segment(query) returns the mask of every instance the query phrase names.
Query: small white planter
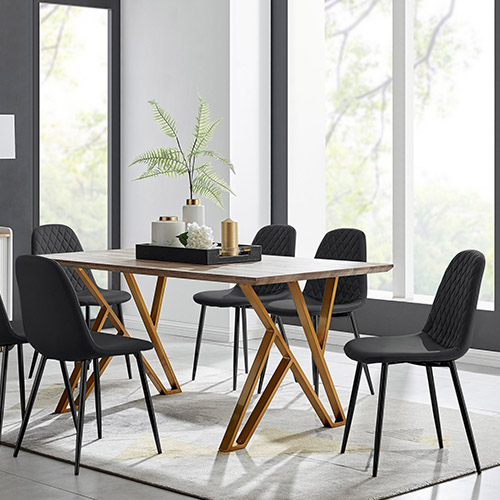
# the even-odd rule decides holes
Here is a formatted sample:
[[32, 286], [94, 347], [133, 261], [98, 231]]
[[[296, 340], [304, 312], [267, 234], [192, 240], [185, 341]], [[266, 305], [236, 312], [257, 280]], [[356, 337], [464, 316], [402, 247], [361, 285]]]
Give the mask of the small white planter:
[[177, 237], [179, 235], [186, 231], [186, 222], [178, 221], [177, 217], [161, 217], [159, 221], [152, 222], [152, 245], [158, 245], [174, 247], [184, 247]]

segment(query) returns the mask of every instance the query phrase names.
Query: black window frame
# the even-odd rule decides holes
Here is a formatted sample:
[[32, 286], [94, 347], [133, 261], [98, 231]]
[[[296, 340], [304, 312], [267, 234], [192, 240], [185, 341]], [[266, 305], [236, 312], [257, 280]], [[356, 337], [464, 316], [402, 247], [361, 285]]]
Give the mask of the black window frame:
[[[82, 7], [106, 9], [108, 13], [108, 34], [109, 38], [108, 49], [108, 183], [108, 248], [120, 248], [121, 240], [121, 148], [121, 65], [121, 13], [120, 0], [33, 0], [33, 159], [33, 225], [38, 226], [40, 222], [40, 4], [44, 3]], [[113, 273], [111, 281], [112, 287], [118, 289], [120, 285], [119, 274]]]

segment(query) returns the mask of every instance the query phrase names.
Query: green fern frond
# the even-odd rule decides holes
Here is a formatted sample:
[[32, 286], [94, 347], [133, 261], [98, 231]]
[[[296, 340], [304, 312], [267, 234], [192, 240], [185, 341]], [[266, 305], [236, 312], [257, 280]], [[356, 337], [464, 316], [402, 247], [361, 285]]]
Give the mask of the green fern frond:
[[226, 191], [234, 195], [235, 194], [231, 189], [228, 183], [222, 178], [218, 174], [209, 163], [206, 163], [196, 169], [196, 175], [195, 179], [200, 178], [206, 182], [211, 184], [224, 191]]
[[208, 150], [201, 150], [196, 152], [193, 156], [199, 157], [200, 156], [204, 156], [213, 158], [223, 163], [224, 163], [234, 174], [235, 172], [234, 166], [230, 160], [224, 157], [223, 157], [214, 151]]
[[170, 114], [165, 111], [156, 101], [150, 99], [149, 103], [152, 107], [153, 111], [153, 116], [155, 120], [160, 126], [161, 130], [169, 137], [176, 138], [178, 134], [175, 121]]
[[229, 185], [213, 168], [211, 164], [207, 162], [196, 168], [196, 161], [198, 157], [205, 157], [212, 158], [220, 162], [234, 172], [234, 167], [230, 160], [213, 151], [206, 148], [213, 136], [215, 129], [221, 120], [211, 121], [210, 114], [210, 109], [207, 103], [199, 95], [199, 103], [191, 148], [187, 151], [182, 147], [174, 119], [154, 100], [148, 101], [152, 107], [154, 120], [160, 125], [162, 132], [176, 141], [177, 147], [168, 148], [164, 147], [147, 151], [136, 158], [129, 166], [137, 164], [144, 164], [147, 168], [136, 180], [158, 177], [159, 176], [178, 177], [188, 174], [190, 183], [190, 194], [195, 193], [212, 201], [221, 208], [223, 208], [222, 193], [227, 192], [234, 194]]
[[[140, 163], [146, 164], [148, 168], [146, 172], [151, 171], [155, 169], [161, 173], [171, 177], [175, 177], [183, 175], [188, 172], [188, 168], [182, 160], [182, 154], [175, 148], [159, 148], [155, 150], [150, 150], [138, 156], [129, 166], [130, 166]], [[142, 176], [138, 178], [146, 178]]]
[[223, 209], [222, 195], [222, 191], [218, 188], [202, 179], [198, 178], [198, 179], [193, 180], [193, 193], [197, 193], [197, 195], [204, 197], [215, 203], [218, 206]]
[[210, 124], [210, 109], [208, 103], [199, 96], [199, 101], [198, 114], [196, 120], [194, 135], [196, 137], [201, 137], [205, 133], [208, 128]]
[[157, 177], [161, 175], [164, 175], [168, 177], [178, 177], [178, 174], [176, 174], [171, 171], [160, 168], [154, 168], [156, 169], [147, 170], [144, 172], [139, 176], [133, 179], [134, 180], [140, 180], [149, 178], [153, 178]]
[[200, 151], [204, 150], [205, 146], [209, 143], [213, 136], [216, 126], [221, 122], [221, 118], [217, 120], [208, 124], [208, 126], [201, 131], [199, 135], [195, 135], [191, 148], [190, 157], [197, 156]]

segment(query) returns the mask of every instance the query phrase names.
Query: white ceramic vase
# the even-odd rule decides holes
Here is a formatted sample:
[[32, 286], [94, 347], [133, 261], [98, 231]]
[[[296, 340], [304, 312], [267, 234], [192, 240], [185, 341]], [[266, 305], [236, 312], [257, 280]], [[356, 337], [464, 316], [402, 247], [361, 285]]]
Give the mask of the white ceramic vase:
[[186, 204], [182, 208], [182, 218], [186, 225], [186, 227], [188, 223], [196, 222], [200, 226], [205, 225], [205, 206], [200, 204], [200, 199], [187, 199]]
[[152, 244], [157, 245], [183, 248], [183, 245], [177, 237], [179, 235], [186, 231], [186, 226], [185, 222], [181, 221], [180, 222], [176, 216], [162, 216], [159, 221], [152, 222]]

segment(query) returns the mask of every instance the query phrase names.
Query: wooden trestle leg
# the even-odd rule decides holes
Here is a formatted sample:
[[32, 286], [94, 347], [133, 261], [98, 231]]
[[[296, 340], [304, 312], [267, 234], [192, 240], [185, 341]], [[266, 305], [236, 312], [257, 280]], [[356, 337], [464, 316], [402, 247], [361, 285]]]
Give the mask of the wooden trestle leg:
[[[146, 359], [143, 357], [144, 365], [146, 373], [160, 394], [168, 394], [182, 392], [157, 333], [157, 327], [166, 284], [166, 277], [158, 277], [151, 313], [148, 313], [146, 306], [135, 279], [130, 273], [125, 276], [148, 333], [150, 337], [172, 389], [166, 389], [160, 379]], [[75, 270], [101, 308], [92, 327], [92, 331], [99, 332], [103, 327], [108, 317], [116, 329], [118, 335], [129, 336], [123, 324], [86, 273], [83, 268], [75, 268]], [[57, 405], [55, 412], [60, 413], [69, 411], [67, 394], [64, 390]], [[80, 376], [81, 366], [78, 362], [70, 377], [70, 386], [73, 391], [76, 387]], [[100, 376], [105, 371], [112, 357], [101, 358], [99, 364]], [[94, 375], [92, 374], [87, 381], [86, 388], [86, 398], [91, 393], [94, 387]], [[78, 397], [75, 402], [76, 407], [79, 402]]]
[[[314, 391], [305, 374], [257, 295], [251, 285], [239, 285], [249, 301], [266, 330], [226, 431], [219, 448], [220, 451], [227, 452], [245, 448], [249, 442], [289, 369], [291, 370], [322, 423], [325, 427], [337, 427], [345, 424], [345, 418], [329, 371], [324, 358], [324, 354], [338, 278], [327, 279], [327, 284], [322, 306], [318, 332], [315, 331], [301, 291], [298, 282], [288, 283], [311, 351], [322, 380], [335, 417], [335, 422], [331, 419], [322, 403]], [[238, 436], [238, 434], [268, 355], [274, 343], [282, 355], [282, 359]]]

